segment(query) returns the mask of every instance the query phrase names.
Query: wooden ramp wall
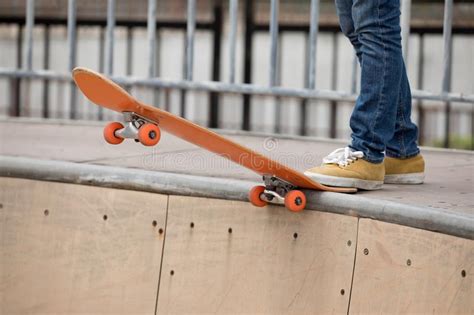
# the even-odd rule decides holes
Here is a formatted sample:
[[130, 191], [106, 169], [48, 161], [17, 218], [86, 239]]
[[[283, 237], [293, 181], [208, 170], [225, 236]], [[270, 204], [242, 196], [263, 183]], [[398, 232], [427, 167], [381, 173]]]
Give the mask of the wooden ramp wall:
[[371, 220], [314, 211], [293, 214], [281, 207], [255, 208], [245, 202], [165, 195], [87, 186], [7, 178], [0, 178], [0, 314], [25, 314], [79, 313], [96, 314], [240, 313], [296, 314], [357, 313], [474, 313], [474, 241]]

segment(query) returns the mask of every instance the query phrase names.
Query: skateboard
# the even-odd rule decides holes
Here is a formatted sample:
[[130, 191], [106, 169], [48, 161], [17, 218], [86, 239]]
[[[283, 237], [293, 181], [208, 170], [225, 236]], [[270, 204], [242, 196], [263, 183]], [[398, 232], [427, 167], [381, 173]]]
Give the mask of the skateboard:
[[103, 133], [106, 142], [116, 145], [127, 139], [132, 139], [146, 146], [153, 146], [159, 142], [162, 130], [230, 160], [257, 173], [262, 176], [264, 185], [255, 186], [249, 192], [248, 197], [250, 202], [255, 206], [262, 207], [270, 203], [284, 204], [288, 210], [297, 212], [303, 210], [306, 205], [306, 196], [300, 189], [306, 189], [335, 192], [354, 193], [358, 189], [325, 186], [309, 178], [302, 173], [241, 145], [214, 132], [185, 119], [155, 107], [143, 104], [107, 77], [86, 68], [77, 67], [72, 72], [75, 83], [87, 98], [92, 102], [98, 105], [124, 114], [125, 125], [119, 122], [112, 122], [105, 126]]

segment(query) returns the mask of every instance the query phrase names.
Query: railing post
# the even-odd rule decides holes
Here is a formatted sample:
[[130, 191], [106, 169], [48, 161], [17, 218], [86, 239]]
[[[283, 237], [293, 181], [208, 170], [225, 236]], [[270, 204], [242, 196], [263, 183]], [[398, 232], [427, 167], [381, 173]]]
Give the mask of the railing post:
[[[46, 23], [44, 30], [44, 48], [43, 63], [43, 67], [46, 71], [47, 70], [49, 69], [49, 65], [50, 45], [50, 25]], [[43, 82], [43, 112], [42, 114], [43, 118], [49, 118], [49, 81], [50, 80], [46, 79]]]
[[309, 54], [308, 58], [309, 62], [308, 81], [308, 89], [316, 89], [316, 71], [317, 39], [319, 27], [319, 0], [311, 0], [310, 19], [310, 23], [309, 46]]
[[[68, 40], [68, 71], [72, 71], [75, 66], [76, 62], [76, 47], [77, 49], [76, 40], [76, 36], [77, 32], [76, 27], [76, 0], [68, 0], [68, 18], [67, 22]], [[72, 81], [70, 85], [69, 106], [70, 110], [69, 115], [70, 119], [76, 119], [76, 89], [75, 85]]]
[[126, 52], [125, 56], [126, 74], [127, 76], [131, 76], [133, 72], [132, 63], [133, 65], [133, 28], [129, 25], [126, 30]]
[[[339, 52], [338, 37], [338, 33], [333, 33], [332, 40], [332, 48], [333, 46], [332, 54], [333, 58], [331, 64], [331, 90], [337, 90], [338, 70], [338, 60]], [[329, 134], [330, 138], [337, 138], [337, 110], [338, 102], [333, 99], [330, 103], [330, 130]]]
[[[26, 71], [32, 71], [33, 67], [33, 34], [35, 10], [35, 0], [27, 0], [26, 13], [26, 34], [25, 38], [26, 46], [25, 57], [25, 61], [24, 65]], [[19, 111], [19, 115], [29, 116], [31, 110], [30, 79], [27, 78], [24, 82], [24, 95], [23, 104], [20, 103]], [[22, 105], [23, 105], [23, 110], [21, 109]]]
[[[104, 67], [104, 71], [107, 76], [111, 76], [113, 73], [114, 46], [115, 17], [115, 0], [107, 0], [107, 21], [105, 39], [105, 46]], [[103, 120], [103, 107], [99, 106], [98, 115], [99, 120]]]
[[[423, 89], [424, 81], [424, 41], [424, 35], [422, 32], [419, 37], [418, 55], [418, 59], [417, 88], [421, 90]], [[425, 134], [424, 130], [425, 126], [425, 113], [422, 100], [418, 99], [417, 101], [418, 115], [418, 126], [419, 134], [418, 145], [424, 145]]]
[[[442, 94], [446, 94], [450, 92], [451, 86], [451, 79], [452, 57], [452, 20], [453, 0], [445, 0], [444, 16], [443, 27], [443, 66], [442, 89]], [[448, 148], [450, 144], [450, 125], [451, 103], [452, 102], [448, 101], [445, 108], [445, 128], [444, 147]]]
[[[10, 82], [11, 82], [11, 86], [10, 101], [11, 106], [9, 112], [10, 116], [14, 117], [18, 117], [20, 115], [21, 103], [21, 80], [18, 78], [12, 78]], [[22, 61], [23, 39], [23, 32], [21, 24], [17, 24], [18, 28], [17, 32], [16, 49], [16, 69], [19, 70], [22, 68]]]
[[235, 61], [236, 39], [237, 26], [238, 8], [238, 0], [229, 0], [229, 22], [230, 26], [229, 39], [229, 83], [235, 83]]
[[[251, 0], [245, 0], [245, 28], [244, 51], [244, 83], [251, 84], [252, 76], [252, 57], [253, 43], [254, 21], [254, 2]], [[251, 103], [251, 98], [249, 94], [243, 94], [243, 109], [242, 126], [242, 130], [250, 130], [250, 115], [251, 111], [250, 107]]]
[[401, 3], [401, 24], [402, 50], [404, 59], [407, 60], [408, 56], [409, 44], [410, 31], [411, 9], [412, 0], [402, 0]]
[[[222, 5], [220, 2], [215, 4], [214, 8], [214, 12], [213, 49], [212, 72], [212, 80], [216, 82], [220, 81], [221, 59], [221, 51], [222, 29]], [[219, 94], [216, 92], [211, 92], [210, 95], [209, 117], [209, 121], [208, 126], [211, 128], [218, 128], [219, 112]]]
[[114, 42], [115, 20], [115, 0], [108, 0], [107, 13], [107, 21], [105, 42], [105, 73], [109, 76], [113, 74], [114, 52]]
[[156, 0], [148, 0], [148, 7], [147, 26], [148, 48], [148, 77], [153, 78], [155, 75], [155, 54], [156, 42], [155, 44], [156, 38]]
[[189, 81], [193, 81], [193, 72], [194, 50], [195, 23], [196, 15], [196, 0], [188, 0], [187, 7], [187, 25], [186, 48], [186, 62], [185, 67], [186, 71], [185, 75], [185, 79]]
[[279, 5], [279, 0], [271, 0], [270, 25], [269, 31], [271, 36], [270, 51], [270, 65], [269, 82], [270, 86], [274, 86], [277, 84], [278, 62], [278, 38], [279, 40], [278, 31], [278, 27]]

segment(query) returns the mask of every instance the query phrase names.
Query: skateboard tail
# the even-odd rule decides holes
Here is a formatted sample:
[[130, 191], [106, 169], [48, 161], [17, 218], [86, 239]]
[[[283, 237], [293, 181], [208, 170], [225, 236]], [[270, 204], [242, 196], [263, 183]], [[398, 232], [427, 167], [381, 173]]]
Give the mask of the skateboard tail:
[[104, 76], [85, 68], [77, 67], [72, 71], [73, 75], [73, 80], [86, 97], [92, 102], [98, 105], [115, 111], [119, 108], [128, 109], [128, 111], [133, 112], [137, 108], [135, 99], [122, 88], [118, 85]]

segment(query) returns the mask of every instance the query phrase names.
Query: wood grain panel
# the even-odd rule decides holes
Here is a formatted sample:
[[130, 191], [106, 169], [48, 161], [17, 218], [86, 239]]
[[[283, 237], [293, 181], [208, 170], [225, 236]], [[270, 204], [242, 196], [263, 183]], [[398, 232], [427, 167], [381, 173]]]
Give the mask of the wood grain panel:
[[175, 313], [279, 313], [296, 314], [347, 313], [355, 250], [357, 227], [357, 218], [312, 211], [292, 213], [281, 207], [256, 208], [245, 202], [229, 201], [187, 197], [170, 196], [168, 223], [158, 304], [158, 314]]
[[154, 314], [155, 308], [162, 248], [164, 235], [158, 232], [159, 228], [164, 228], [168, 196], [146, 193], [95, 187], [8, 178], [0, 178], [0, 234], [1, 238], [0, 289], [1, 313], [36, 314], [67, 313]]
[[368, 219], [361, 219], [359, 225], [359, 236], [350, 313], [357, 314], [377, 313], [382, 314], [394, 313], [407, 314], [474, 314], [474, 241], [432, 232], [410, 228]]

